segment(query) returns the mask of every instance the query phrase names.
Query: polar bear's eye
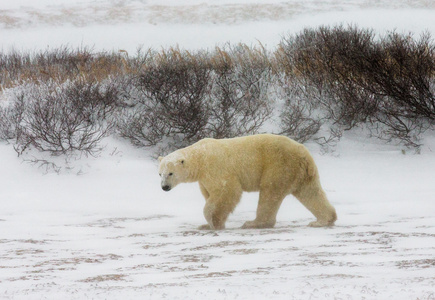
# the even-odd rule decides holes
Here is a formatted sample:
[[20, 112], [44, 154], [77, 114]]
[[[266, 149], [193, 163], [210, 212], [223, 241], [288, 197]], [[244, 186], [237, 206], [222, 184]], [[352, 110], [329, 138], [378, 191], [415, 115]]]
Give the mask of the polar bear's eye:
[[171, 176], [174, 174], [172, 173], [167, 174], [170, 176]]

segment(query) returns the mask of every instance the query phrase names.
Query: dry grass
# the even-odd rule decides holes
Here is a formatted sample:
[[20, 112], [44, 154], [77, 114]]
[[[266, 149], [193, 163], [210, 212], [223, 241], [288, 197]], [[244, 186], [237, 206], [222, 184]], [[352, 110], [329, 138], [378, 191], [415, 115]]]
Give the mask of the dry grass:
[[109, 281], [127, 281], [127, 277], [126, 275], [114, 274], [107, 274], [105, 275], [101, 275], [93, 277], [90, 277], [82, 280], [79, 282], [88, 283], [97, 283]]
[[28, 83], [33, 83], [37, 84], [52, 81], [56, 82], [60, 84], [67, 81], [83, 80], [101, 82], [108, 78], [115, 78], [128, 74], [132, 76], [136, 74], [138, 70], [136, 68], [142, 66], [138, 63], [143, 57], [138, 56], [134, 62], [128, 60], [128, 54], [121, 51], [117, 53], [107, 53], [105, 52], [95, 53], [89, 48], [72, 49], [68, 47], [62, 47], [55, 49], [37, 53], [21, 53], [14, 51], [7, 53], [0, 53], [1, 78], [0, 83], [0, 88], [3, 89], [11, 88]]

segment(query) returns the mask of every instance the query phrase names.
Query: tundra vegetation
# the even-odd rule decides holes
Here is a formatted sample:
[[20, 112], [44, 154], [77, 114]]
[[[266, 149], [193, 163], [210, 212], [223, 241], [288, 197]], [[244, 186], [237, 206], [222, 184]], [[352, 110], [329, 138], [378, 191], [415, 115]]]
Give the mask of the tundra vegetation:
[[275, 49], [266, 49], [262, 45], [250, 46], [242, 44], [217, 47], [211, 51], [190, 51], [174, 48], [157, 51], [150, 49], [139, 49], [135, 54], [124, 52], [96, 52], [88, 48], [73, 49], [66, 47], [35, 53], [12, 51], [0, 53], [0, 85], [2, 92], [0, 107], [0, 139], [9, 142], [20, 156], [32, 149], [55, 156], [98, 155], [106, 136], [116, 136], [127, 139], [136, 146], [150, 148], [154, 154], [163, 154], [195, 142], [205, 137], [225, 138], [268, 131], [288, 136], [300, 142], [315, 141], [328, 150], [335, 145], [345, 131], [358, 128], [368, 135], [388, 142], [399, 143], [418, 152], [423, 142], [423, 134], [434, 129], [435, 117], [435, 45], [428, 32], [418, 36], [391, 32], [381, 36], [372, 30], [349, 26], [308, 28], [297, 34], [285, 37]]

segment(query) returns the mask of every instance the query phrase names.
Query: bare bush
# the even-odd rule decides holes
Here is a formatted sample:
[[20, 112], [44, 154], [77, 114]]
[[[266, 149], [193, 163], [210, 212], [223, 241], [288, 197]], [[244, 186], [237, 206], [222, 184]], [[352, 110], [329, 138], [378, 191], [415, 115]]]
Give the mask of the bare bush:
[[[366, 70], [367, 84], [366, 89], [383, 96], [374, 119], [384, 126], [378, 126], [372, 133], [378, 137], [390, 141], [395, 138], [401, 141], [407, 146], [418, 148], [421, 144], [420, 139], [421, 134], [434, 125], [435, 117], [435, 47], [429, 34], [423, 34], [419, 40], [414, 39], [411, 35], [401, 35], [394, 32], [383, 38], [381, 42], [374, 50]], [[384, 70], [379, 73], [379, 69]]]
[[21, 95], [17, 95], [10, 105], [9, 104], [3, 105], [5, 106], [0, 106], [0, 140], [7, 140], [16, 139], [21, 133], [21, 127], [20, 125], [23, 119], [25, 108], [24, 94], [19, 94]]
[[376, 121], [369, 128], [372, 136], [376, 137], [385, 141], [390, 142], [397, 140], [401, 141], [406, 147], [415, 148], [418, 153], [421, 146], [421, 137], [423, 133], [432, 126], [434, 125], [420, 118], [411, 118], [402, 116], [396, 112], [385, 111], [376, 115]]
[[196, 141], [206, 136], [210, 136], [218, 138], [229, 137], [256, 132], [269, 117], [271, 113], [271, 100], [268, 93], [271, 70], [267, 55], [264, 49], [251, 49], [242, 45], [225, 50], [217, 49], [211, 56], [201, 52], [194, 54], [176, 49], [151, 54], [140, 74], [134, 81], [135, 85], [133, 107], [128, 109], [123, 113], [118, 126], [120, 135], [129, 139], [136, 145], [148, 147], [158, 145], [166, 150], [178, 148]]
[[314, 140], [321, 148], [321, 153], [325, 154], [328, 153], [334, 153], [338, 144], [342, 137], [343, 133], [343, 129], [339, 126], [330, 125], [326, 133], [314, 139]]
[[20, 156], [29, 148], [33, 148], [43, 152], [48, 152], [52, 155], [70, 155], [76, 152], [93, 155], [99, 152], [101, 148], [100, 143], [102, 139], [110, 133], [111, 123], [104, 120], [102, 116], [106, 114], [107, 107], [103, 105], [96, 107], [94, 99], [88, 98], [97, 95], [104, 98], [113, 96], [112, 92], [103, 89], [97, 84], [67, 83], [61, 86], [53, 85], [27, 86], [27, 89], [16, 91], [9, 116], [12, 125], [13, 133], [14, 142], [14, 148]]
[[370, 69], [373, 82], [377, 84], [382, 92], [393, 100], [397, 106], [405, 110], [408, 117], [423, 117], [429, 120], [435, 120], [435, 46], [429, 33], [425, 33], [419, 40], [414, 39], [412, 35], [401, 35], [393, 32], [383, 39], [381, 51], [379, 55], [383, 57], [382, 66], [385, 72], [381, 73], [373, 71], [374, 66]]
[[387, 140], [398, 139], [407, 146], [418, 147], [418, 136], [433, 125], [435, 106], [434, 96], [435, 58], [434, 46], [429, 35], [425, 34], [419, 41], [410, 36], [391, 33], [377, 41], [372, 31], [352, 27], [344, 28], [340, 26], [334, 28], [326, 27], [304, 31], [300, 34], [283, 40], [276, 54], [276, 59], [285, 73], [296, 85], [300, 85], [306, 99], [310, 99], [309, 105], [318, 105], [329, 114], [327, 118], [332, 120], [334, 124], [346, 130], [362, 124], [368, 124], [370, 128], [376, 128], [371, 133]]
[[305, 97], [316, 101], [315, 105], [321, 105], [323, 109], [329, 113], [328, 117], [336, 123], [349, 129], [365, 121], [376, 112], [378, 98], [359, 84], [364, 80], [361, 73], [361, 66], [356, 62], [366, 58], [373, 44], [374, 34], [369, 30], [362, 30], [354, 27], [344, 28], [340, 26], [335, 28], [323, 27], [316, 29], [306, 29], [300, 34], [286, 39], [281, 43], [278, 53], [278, 62], [284, 61], [285, 71], [287, 75], [298, 81], [304, 86], [303, 90], [310, 94]]
[[101, 82], [85, 78], [80, 78], [72, 83], [67, 83], [65, 88], [61, 91], [66, 100], [71, 103], [72, 107], [78, 111], [92, 117], [94, 121], [98, 120], [105, 121], [113, 115], [120, 106], [123, 106], [123, 98], [125, 95], [120, 94], [123, 92], [124, 86], [127, 82], [111, 80], [107, 80]]
[[205, 127], [209, 119], [208, 102], [210, 71], [206, 60], [201, 53], [192, 54], [186, 51], [181, 51], [177, 49], [168, 49], [170, 50], [154, 54], [148, 64], [144, 66], [140, 74], [134, 81], [138, 95], [134, 110], [124, 113], [124, 121], [120, 121], [119, 129], [120, 135], [130, 139], [137, 146], [153, 146], [160, 142], [166, 143], [170, 149], [176, 148], [198, 140], [204, 137]]
[[263, 47], [251, 48], [241, 44], [234, 47], [228, 47], [228, 49], [221, 49], [217, 48], [211, 58], [213, 73], [213, 81], [212, 96], [210, 110], [211, 115], [208, 127], [211, 136], [218, 138], [233, 137], [241, 135], [256, 133], [266, 121], [271, 117], [273, 101], [270, 97], [269, 88], [272, 74], [270, 62], [266, 51]]
[[229, 45], [210, 52], [191, 52], [173, 49], [159, 51], [139, 50], [136, 56], [130, 56], [126, 51], [93, 53], [90, 49], [71, 50], [68, 46], [32, 54], [13, 51], [6, 54], [0, 52], [0, 88], [7, 94], [16, 91], [9, 104], [0, 106], [0, 139], [12, 141], [18, 153], [22, 153], [30, 147], [56, 155], [77, 152], [92, 154], [98, 152], [102, 138], [109, 134], [116, 120], [118, 134], [128, 139], [136, 146], [153, 147], [167, 151], [188, 145], [204, 137], [225, 138], [258, 133], [273, 116], [278, 116], [281, 133], [300, 141], [316, 140], [325, 150], [328, 144], [335, 145], [344, 131], [359, 126], [369, 127], [372, 135], [387, 141], [399, 140], [405, 145], [418, 148], [421, 144], [420, 136], [435, 125], [435, 47], [430, 36], [426, 33], [419, 39], [393, 32], [377, 38], [372, 30], [338, 26], [304, 30], [299, 34], [283, 39], [273, 56], [261, 46]]
[[284, 100], [283, 107], [280, 113], [280, 127], [281, 131], [280, 134], [283, 134], [301, 143], [303, 143], [311, 139], [315, 134], [319, 132], [320, 128], [324, 122], [321, 114], [317, 109], [313, 102], [306, 98], [305, 90], [300, 86], [291, 81], [289, 82], [285, 77], [280, 80], [277, 88], [279, 97]]
[[155, 146], [167, 137], [170, 132], [170, 125], [159, 115], [157, 111], [142, 105], [137, 105], [136, 107], [124, 110], [119, 117], [117, 125], [119, 134], [124, 138], [128, 139], [132, 144], [138, 147], [150, 147]]

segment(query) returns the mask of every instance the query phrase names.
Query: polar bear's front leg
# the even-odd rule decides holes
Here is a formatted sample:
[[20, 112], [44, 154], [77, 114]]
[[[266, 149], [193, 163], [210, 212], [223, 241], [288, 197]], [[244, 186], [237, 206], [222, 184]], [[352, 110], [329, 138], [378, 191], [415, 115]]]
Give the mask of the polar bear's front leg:
[[[212, 209], [209, 204], [207, 207], [207, 202], [210, 195], [206, 188], [205, 187], [202, 183], [199, 183], [200, 190], [204, 197], [206, 201], [206, 205], [204, 208], [204, 215], [208, 223], [204, 225], [199, 226], [198, 229], [199, 230], [212, 230], [214, 226], [212, 223], [211, 211]], [[211, 223], [213, 225], [210, 225], [210, 221]]]
[[206, 203], [203, 210], [204, 216], [208, 224], [200, 226], [199, 229], [210, 230], [217, 230], [224, 229], [225, 227], [225, 222], [222, 222], [222, 218], [219, 216], [216, 208], [216, 204], [212, 203], [210, 202], [212, 201], [206, 201]]
[[208, 224], [200, 226], [199, 229], [206, 230], [220, 230], [225, 229], [225, 223], [227, 219], [229, 214], [231, 213], [233, 209], [231, 209], [227, 206], [220, 203], [215, 203], [209, 199], [206, 203], [204, 209], [204, 216]]
[[200, 226], [199, 229], [210, 230], [220, 230], [225, 228], [225, 223], [229, 215], [234, 209], [240, 200], [242, 194], [242, 190], [234, 184], [230, 186], [229, 185], [222, 187], [219, 193], [213, 194], [209, 194], [209, 196], [206, 200], [206, 203], [204, 209], [204, 216], [208, 224]]

